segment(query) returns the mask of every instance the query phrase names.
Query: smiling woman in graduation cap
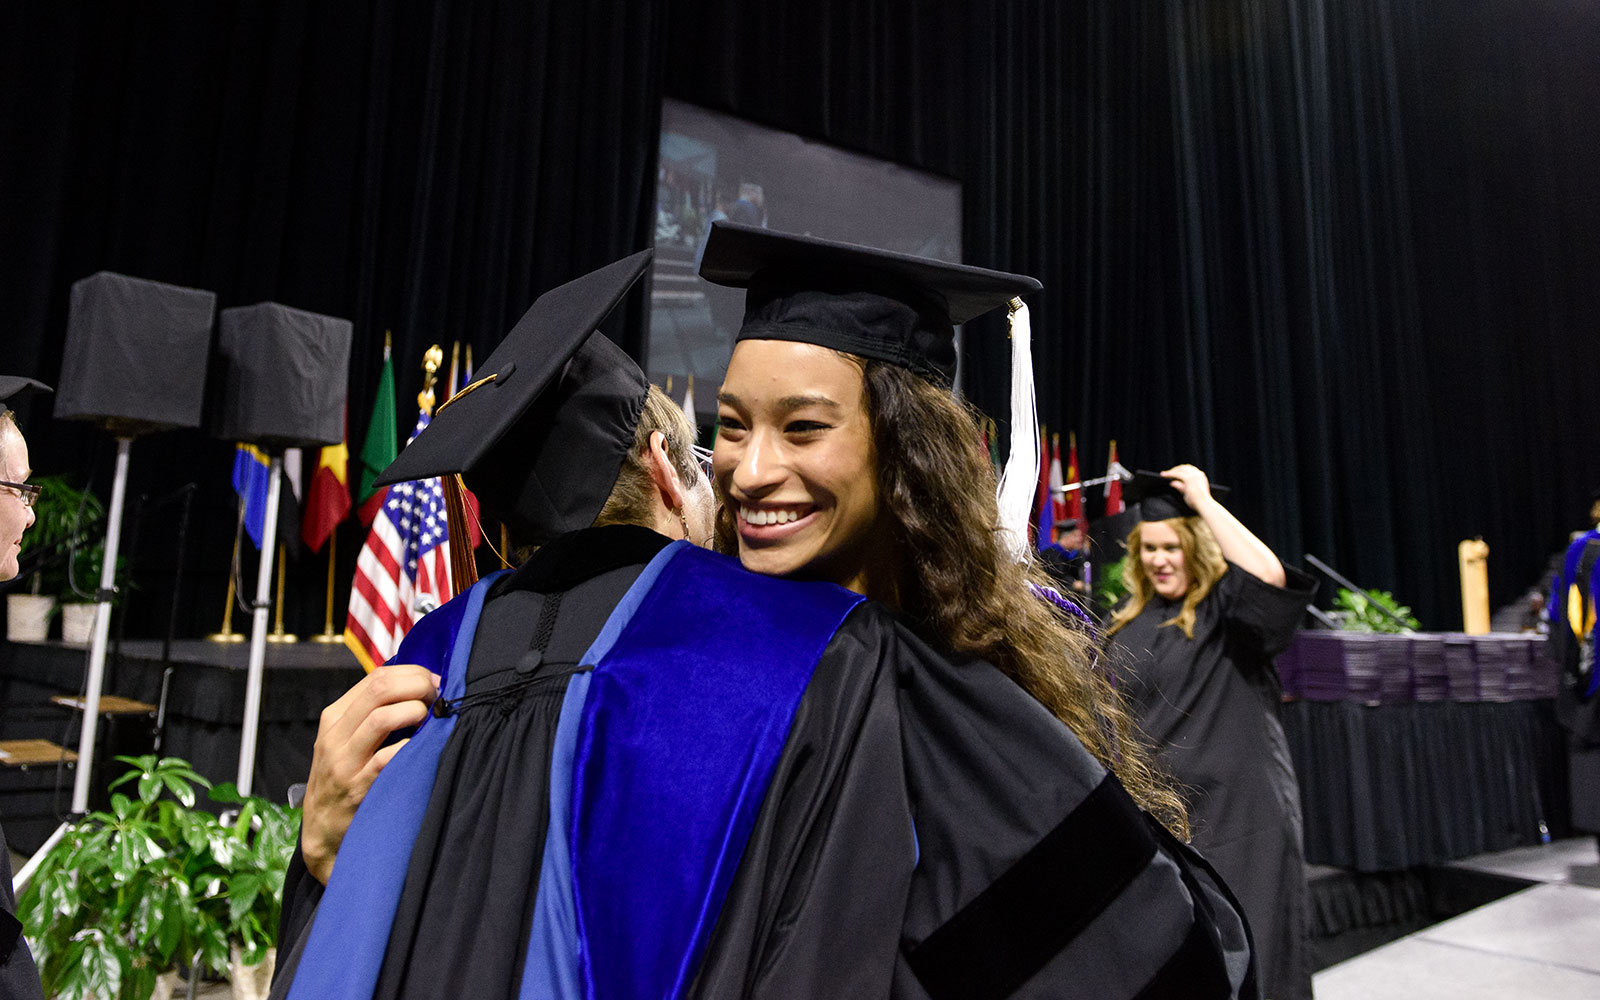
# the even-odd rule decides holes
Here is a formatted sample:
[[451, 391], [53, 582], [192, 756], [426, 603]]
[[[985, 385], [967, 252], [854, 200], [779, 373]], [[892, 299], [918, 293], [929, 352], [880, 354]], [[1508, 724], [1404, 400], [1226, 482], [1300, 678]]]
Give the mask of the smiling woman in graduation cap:
[[1158, 474], [1140, 471], [1124, 495], [1138, 504], [1140, 523], [1130, 532], [1124, 574], [1130, 596], [1112, 617], [1112, 661], [1142, 727], [1159, 746], [1161, 762], [1188, 791], [1194, 845], [1213, 863], [1242, 902], [1253, 933], [1265, 995], [1286, 1000], [1311, 997], [1307, 902], [1298, 786], [1279, 715], [1282, 690], [1272, 659], [1289, 645], [1311, 599], [1315, 583], [1305, 574], [1283, 566], [1273, 552], [1217, 500], [1226, 491], [1193, 465], [1181, 465]]
[[[1237, 929], [1230, 907], [1191, 872], [1176, 841], [1134, 809], [1142, 805], [1181, 832], [1185, 821], [1176, 797], [1153, 774], [1114, 693], [1093, 669], [1091, 637], [1059, 608], [1037, 596], [1047, 577], [1019, 560], [1027, 502], [1009, 517], [977, 435], [977, 415], [950, 392], [956, 365], [954, 326], [1000, 307], [1040, 287], [1033, 278], [808, 237], [718, 222], [704, 247], [701, 276], [747, 291], [745, 316], [721, 392], [713, 474], [720, 493], [719, 542], [757, 572], [832, 582], [866, 595], [903, 645], [919, 653], [895, 663], [896, 705], [913, 839], [922, 856], [911, 876], [900, 942], [906, 965], [893, 980], [895, 997], [1098, 996], [1222, 996], [1251, 991], [1243, 946], [1222, 960], [1222, 931], [1200, 912], [1216, 906], [1219, 925]], [[1031, 403], [1031, 376], [1024, 348], [1012, 395]], [[1187, 961], [1203, 951], [1217, 960], [1209, 979]], [[1031, 499], [1037, 468], [1014, 478]], [[1035, 426], [1030, 412], [1014, 414], [1013, 426]]]
[[[522, 568], [484, 581], [420, 621], [395, 657], [443, 675], [434, 713], [382, 772], [348, 831], [307, 932], [292, 932], [275, 996], [304, 997], [856, 997], [1231, 996], [1251, 990], [1245, 929], [1221, 889], [1048, 710], [987, 662], [937, 649], [884, 603], [863, 600], [872, 571], [848, 552], [878, 520], [873, 486], [849, 448], [813, 468], [805, 504], [767, 504], [754, 520], [792, 529], [810, 554], [790, 559], [783, 543], [739, 548], [757, 574], [669, 535], [698, 541], [694, 517], [595, 528], [620, 463], [639, 451], [638, 403], [648, 392], [634, 365], [591, 330], [604, 313], [563, 318], [538, 304], [481, 370], [494, 377], [445, 406], [387, 477], [404, 479], [459, 470], [485, 506], [543, 545]], [[549, 296], [610, 307], [639, 272], [608, 269]], [[761, 409], [764, 389], [742, 382], [745, 402]], [[831, 524], [816, 546], [809, 526]], [[750, 436], [766, 433], [752, 410]]]

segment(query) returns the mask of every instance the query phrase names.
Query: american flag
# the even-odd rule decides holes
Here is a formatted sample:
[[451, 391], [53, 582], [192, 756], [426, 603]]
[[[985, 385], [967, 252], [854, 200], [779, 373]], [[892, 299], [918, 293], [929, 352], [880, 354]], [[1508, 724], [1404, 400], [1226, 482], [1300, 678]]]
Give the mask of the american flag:
[[[348, 609], [344, 641], [368, 672], [388, 661], [416, 620], [453, 595], [449, 573], [449, 541], [443, 493], [440, 478], [390, 485], [359, 557]], [[412, 439], [430, 423], [428, 413], [420, 413]]]

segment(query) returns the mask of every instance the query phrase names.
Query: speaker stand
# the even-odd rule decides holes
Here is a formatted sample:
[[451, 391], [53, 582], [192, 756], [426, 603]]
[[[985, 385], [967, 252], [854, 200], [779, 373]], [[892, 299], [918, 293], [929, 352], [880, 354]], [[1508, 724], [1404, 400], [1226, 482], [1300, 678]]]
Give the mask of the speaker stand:
[[252, 789], [264, 671], [264, 658], [267, 639], [273, 564], [276, 553], [278, 511], [281, 497], [282, 451], [273, 451], [270, 457], [269, 478], [255, 601], [253, 605], [251, 638], [248, 665], [245, 711], [242, 728], [236, 787], [242, 796], [249, 796]]

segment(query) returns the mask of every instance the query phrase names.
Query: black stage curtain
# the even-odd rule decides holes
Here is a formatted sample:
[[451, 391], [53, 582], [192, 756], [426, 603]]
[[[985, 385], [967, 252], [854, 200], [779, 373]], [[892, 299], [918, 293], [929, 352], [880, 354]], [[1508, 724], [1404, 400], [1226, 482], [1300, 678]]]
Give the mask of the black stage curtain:
[[[100, 268], [217, 291], [221, 308], [269, 299], [354, 320], [349, 411], [352, 458], [359, 452], [372, 406], [386, 330], [393, 330], [402, 440], [412, 430], [425, 346], [458, 340], [475, 345], [478, 362], [542, 290], [646, 244], [659, 113], [659, 15], [648, 6], [624, 2], [431, 4], [274, 2], [163, 2], [5, 4], [0, 15], [0, 316], [4, 316], [4, 369], [57, 381], [70, 283]], [[218, 628], [236, 516], [229, 480], [233, 446], [198, 433], [168, 432], [134, 444], [129, 499], [193, 479], [201, 483], [183, 589], [180, 637]], [[175, 506], [147, 519], [134, 557], [142, 589], [129, 602], [129, 635], [160, 634], [172, 595]], [[35, 466], [43, 471], [94, 469], [97, 490], [108, 496], [112, 444], [96, 430], [44, 420], [48, 403], [23, 412]], [[302, 557], [293, 568], [287, 600], [290, 631], [321, 630], [326, 562]], [[340, 628], [362, 533], [352, 520], [340, 533], [336, 628]], [[637, 350], [644, 297], [637, 293], [607, 331]], [[254, 594], [253, 556], [246, 541], [245, 579]]]
[[[890, 0], [317, 4], [301, 2], [5, 4], [0, 23], [0, 305], [9, 367], [50, 380], [57, 374], [68, 284], [100, 267], [218, 290], [224, 306], [268, 298], [353, 318], [351, 442], [362, 440], [384, 328], [394, 328], [403, 410], [417, 387], [421, 347], [460, 338], [484, 352], [539, 290], [648, 241], [659, 101], [666, 94], [959, 179], [964, 185], [967, 260], [1037, 274], [1041, 416], [1053, 428], [1078, 430], [1085, 468], [1097, 469], [1113, 436], [1130, 466], [1194, 460], [1234, 487], [1234, 507], [1291, 563], [1310, 550], [1366, 584], [1395, 590], [1433, 628], [1457, 624], [1455, 542], [1480, 533], [1491, 545], [1491, 590], [1499, 603], [1532, 582], [1600, 479], [1585, 391], [1600, 354], [1589, 318], [1600, 311], [1600, 104], [1600, 13], [1589, 5], [1478, 0], [1438, 8], [1407, 0], [1165, 0], [1161, 3]], [[192, 563], [198, 595], [218, 604], [231, 524], [225, 444], [172, 434], [135, 446], [135, 488], [158, 493], [188, 477], [207, 484]], [[981, 407], [1004, 413], [1008, 344], [993, 319], [968, 331], [966, 390]], [[110, 449], [93, 432], [32, 421], [40, 469], [108, 467]], [[154, 528], [143, 542], [147, 592], [133, 603], [130, 634], [153, 633], [163, 619], [172, 563]], [[316, 631], [322, 586], [318, 560], [300, 560], [291, 592], [291, 626]], [[181, 633], [212, 629], [221, 609], [188, 601]], [[642, 350], [640, 309], [634, 303], [613, 333], [632, 351]], [[339, 578], [345, 582], [360, 533], [345, 529]]]

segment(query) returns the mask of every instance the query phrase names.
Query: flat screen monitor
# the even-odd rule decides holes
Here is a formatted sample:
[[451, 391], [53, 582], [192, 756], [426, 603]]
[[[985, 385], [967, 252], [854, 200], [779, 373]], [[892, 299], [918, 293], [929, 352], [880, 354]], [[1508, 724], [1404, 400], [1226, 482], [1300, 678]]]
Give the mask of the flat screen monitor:
[[714, 394], [724, 375], [742, 316], [744, 292], [708, 283], [697, 274], [700, 253], [712, 222], [721, 219], [958, 262], [962, 243], [961, 190], [958, 182], [670, 99], [663, 102], [646, 370], [652, 380], [681, 402], [693, 374], [695, 407], [701, 424], [711, 424], [715, 413]]

